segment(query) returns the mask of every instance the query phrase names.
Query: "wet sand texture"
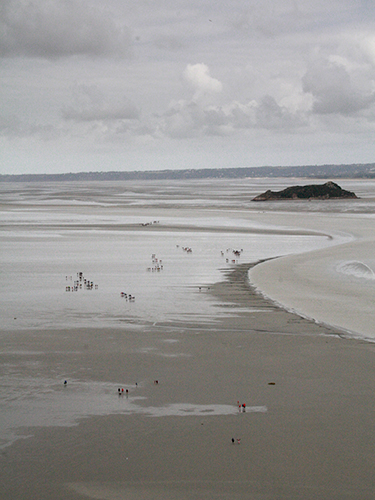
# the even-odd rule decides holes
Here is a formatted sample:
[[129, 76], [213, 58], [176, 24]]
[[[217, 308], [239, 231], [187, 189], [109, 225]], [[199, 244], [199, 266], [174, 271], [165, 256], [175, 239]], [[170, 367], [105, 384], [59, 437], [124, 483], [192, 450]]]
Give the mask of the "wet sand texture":
[[[39, 338], [41, 370], [80, 371], [80, 380], [141, 380], [136, 394], [145, 398], [142, 404], [151, 407], [188, 403], [195, 405], [233, 405], [233, 415], [174, 416], [152, 417], [140, 414], [83, 418], [76, 426], [23, 429], [23, 433], [33, 435], [2, 450], [0, 498], [19, 500], [72, 500], [95, 499], [115, 500], [208, 499], [369, 500], [374, 498], [374, 412], [375, 408], [374, 345], [341, 337], [339, 332], [276, 308], [253, 291], [247, 280], [248, 264], [227, 272], [225, 281], [212, 287], [211, 292], [236, 313], [232, 318], [221, 318], [213, 325], [194, 324], [157, 326], [144, 333], [156, 351], [183, 352], [185, 356], [162, 356], [152, 353], [136, 352], [137, 334], [128, 328], [114, 330], [42, 331]], [[267, 412], [237, 412], [237, 400], [246, 404], [266, 406]], [[21, 335], [14, 332], [7, 339], [8, 344], [17, 343]], [[161, 343], [167, 338], [178, 340], [174, 343]]]

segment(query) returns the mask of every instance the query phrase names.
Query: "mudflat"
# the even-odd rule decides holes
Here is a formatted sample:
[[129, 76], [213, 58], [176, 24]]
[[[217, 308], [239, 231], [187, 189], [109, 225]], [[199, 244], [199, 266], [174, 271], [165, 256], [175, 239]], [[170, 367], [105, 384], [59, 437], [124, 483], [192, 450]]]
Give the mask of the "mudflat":
[[[1, 332], [1, 343], [9, 353], [3, 362], [16, 364], [22, 355], [25, 374], [32, 364], [46, 380], [62, 373], [69, 379], [67, 385], [51, 389], [51, 398], [60, 397], [62, 412], [65, 404], [100, 404], [95, 383], [104, 383], [102, 410], [94, 415], [82, 417], [68, 425], [38, 425], [16, 431], [26, 437], [1, 450], [1, 469], [0, 498], [16, 500], [66, 500], [101, 499], [105, 500], [162, 499], [289, 499], [372, 500], [375, 491], [374, 418], [375, 409], [374, 344], [348, 338], [338, 330], [300, 317], [277, 307], [255, 292], [247, 280], [250, 264], [241, 264], [227, 271], [224, 281], [213, 285], [208, 292], [234, 313], [230, 316], [218, 317], [212, 322], [189, 321], [151, 325], [141, 330], [126, 325], [122, 328], [45, 330], [25, 335], [24, 331]], [[47, 409], [42, 420], [49, 419]], [[123, 387], [126, 394], [117, 395]]]

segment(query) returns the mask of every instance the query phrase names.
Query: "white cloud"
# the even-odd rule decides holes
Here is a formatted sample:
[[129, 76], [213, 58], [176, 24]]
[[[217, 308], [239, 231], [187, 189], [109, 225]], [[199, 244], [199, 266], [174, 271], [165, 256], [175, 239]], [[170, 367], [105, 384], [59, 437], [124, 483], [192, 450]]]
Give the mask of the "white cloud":
[[191, 84], [196, 91], [195, 98], [197, 98], [207, 93], [217, 93], [222, 91], [222, 83], [218, 80], [210, 76], [210, 72], [208, 66], [202, 63], [198, 63], [193, 65], [189, 63], [186, 67], [184, 71], [184, 76], [187, 81]]
[[[282, 130], [286, 132], [306, 125], [307, 121], [303, 112], [298, 110], [290, 110], [285, 106], [278, 104], [273, 96], [265, 95], [258, 101], [254, 99], [248, 102], [232, 101], [222, 104], [215, 104], [196, 98], [197, 91], [191, 100], [172, 101], [167, 110], [161, 118], [161, 129], [165, 135], [177, 139], [209, 136], [213, 135], [226, 136], [235, 134], [240, 129], [246, 130], [255, 129]], [[221, 83], [211, 78], [209, 72], [209, 68], [203, 64], [189, 65], [184, 72], [184, 76], [194, 83], [194, 90], [203, 92], [203, 89], [214, 89], [217, 93], [221, 88]]]

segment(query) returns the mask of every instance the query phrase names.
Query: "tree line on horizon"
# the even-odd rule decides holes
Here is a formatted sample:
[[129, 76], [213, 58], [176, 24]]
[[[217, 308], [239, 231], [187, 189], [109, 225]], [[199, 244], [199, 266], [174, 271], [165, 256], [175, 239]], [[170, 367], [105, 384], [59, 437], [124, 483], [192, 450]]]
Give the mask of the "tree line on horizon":
[[331, 178], [375, 178], [375, 163], [367, 164], [353, 164], [292, 166], [275, 166], [218, 168], [196, 169], [141, 171], [84, 172], [74, 173], [48, 174], [0, 174], [0, 182], [39, 182], [80, 181], [109, 181], [132, 180], [173, 180], [196, 179], [244, 178], [269, 177], [298, 177], [326, 179]]

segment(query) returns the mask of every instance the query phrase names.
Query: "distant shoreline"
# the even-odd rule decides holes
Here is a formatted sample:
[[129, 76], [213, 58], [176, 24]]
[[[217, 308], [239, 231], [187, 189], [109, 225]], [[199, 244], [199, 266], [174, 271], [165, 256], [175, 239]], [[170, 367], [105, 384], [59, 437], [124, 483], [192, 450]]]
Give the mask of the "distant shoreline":
[[246, 178], [302, 177], [319, 179], [360, 178], [375, 178], [375, 163], [367, 163], [365, 164], [337, 164], [294, 166], [270, 166], [196, 169], [141, 171], [127, 171], [88, 172], [49, 174], [0, 174], [0, 182], [52, 182], [103, 181], [140, 180], [174, 180]]

